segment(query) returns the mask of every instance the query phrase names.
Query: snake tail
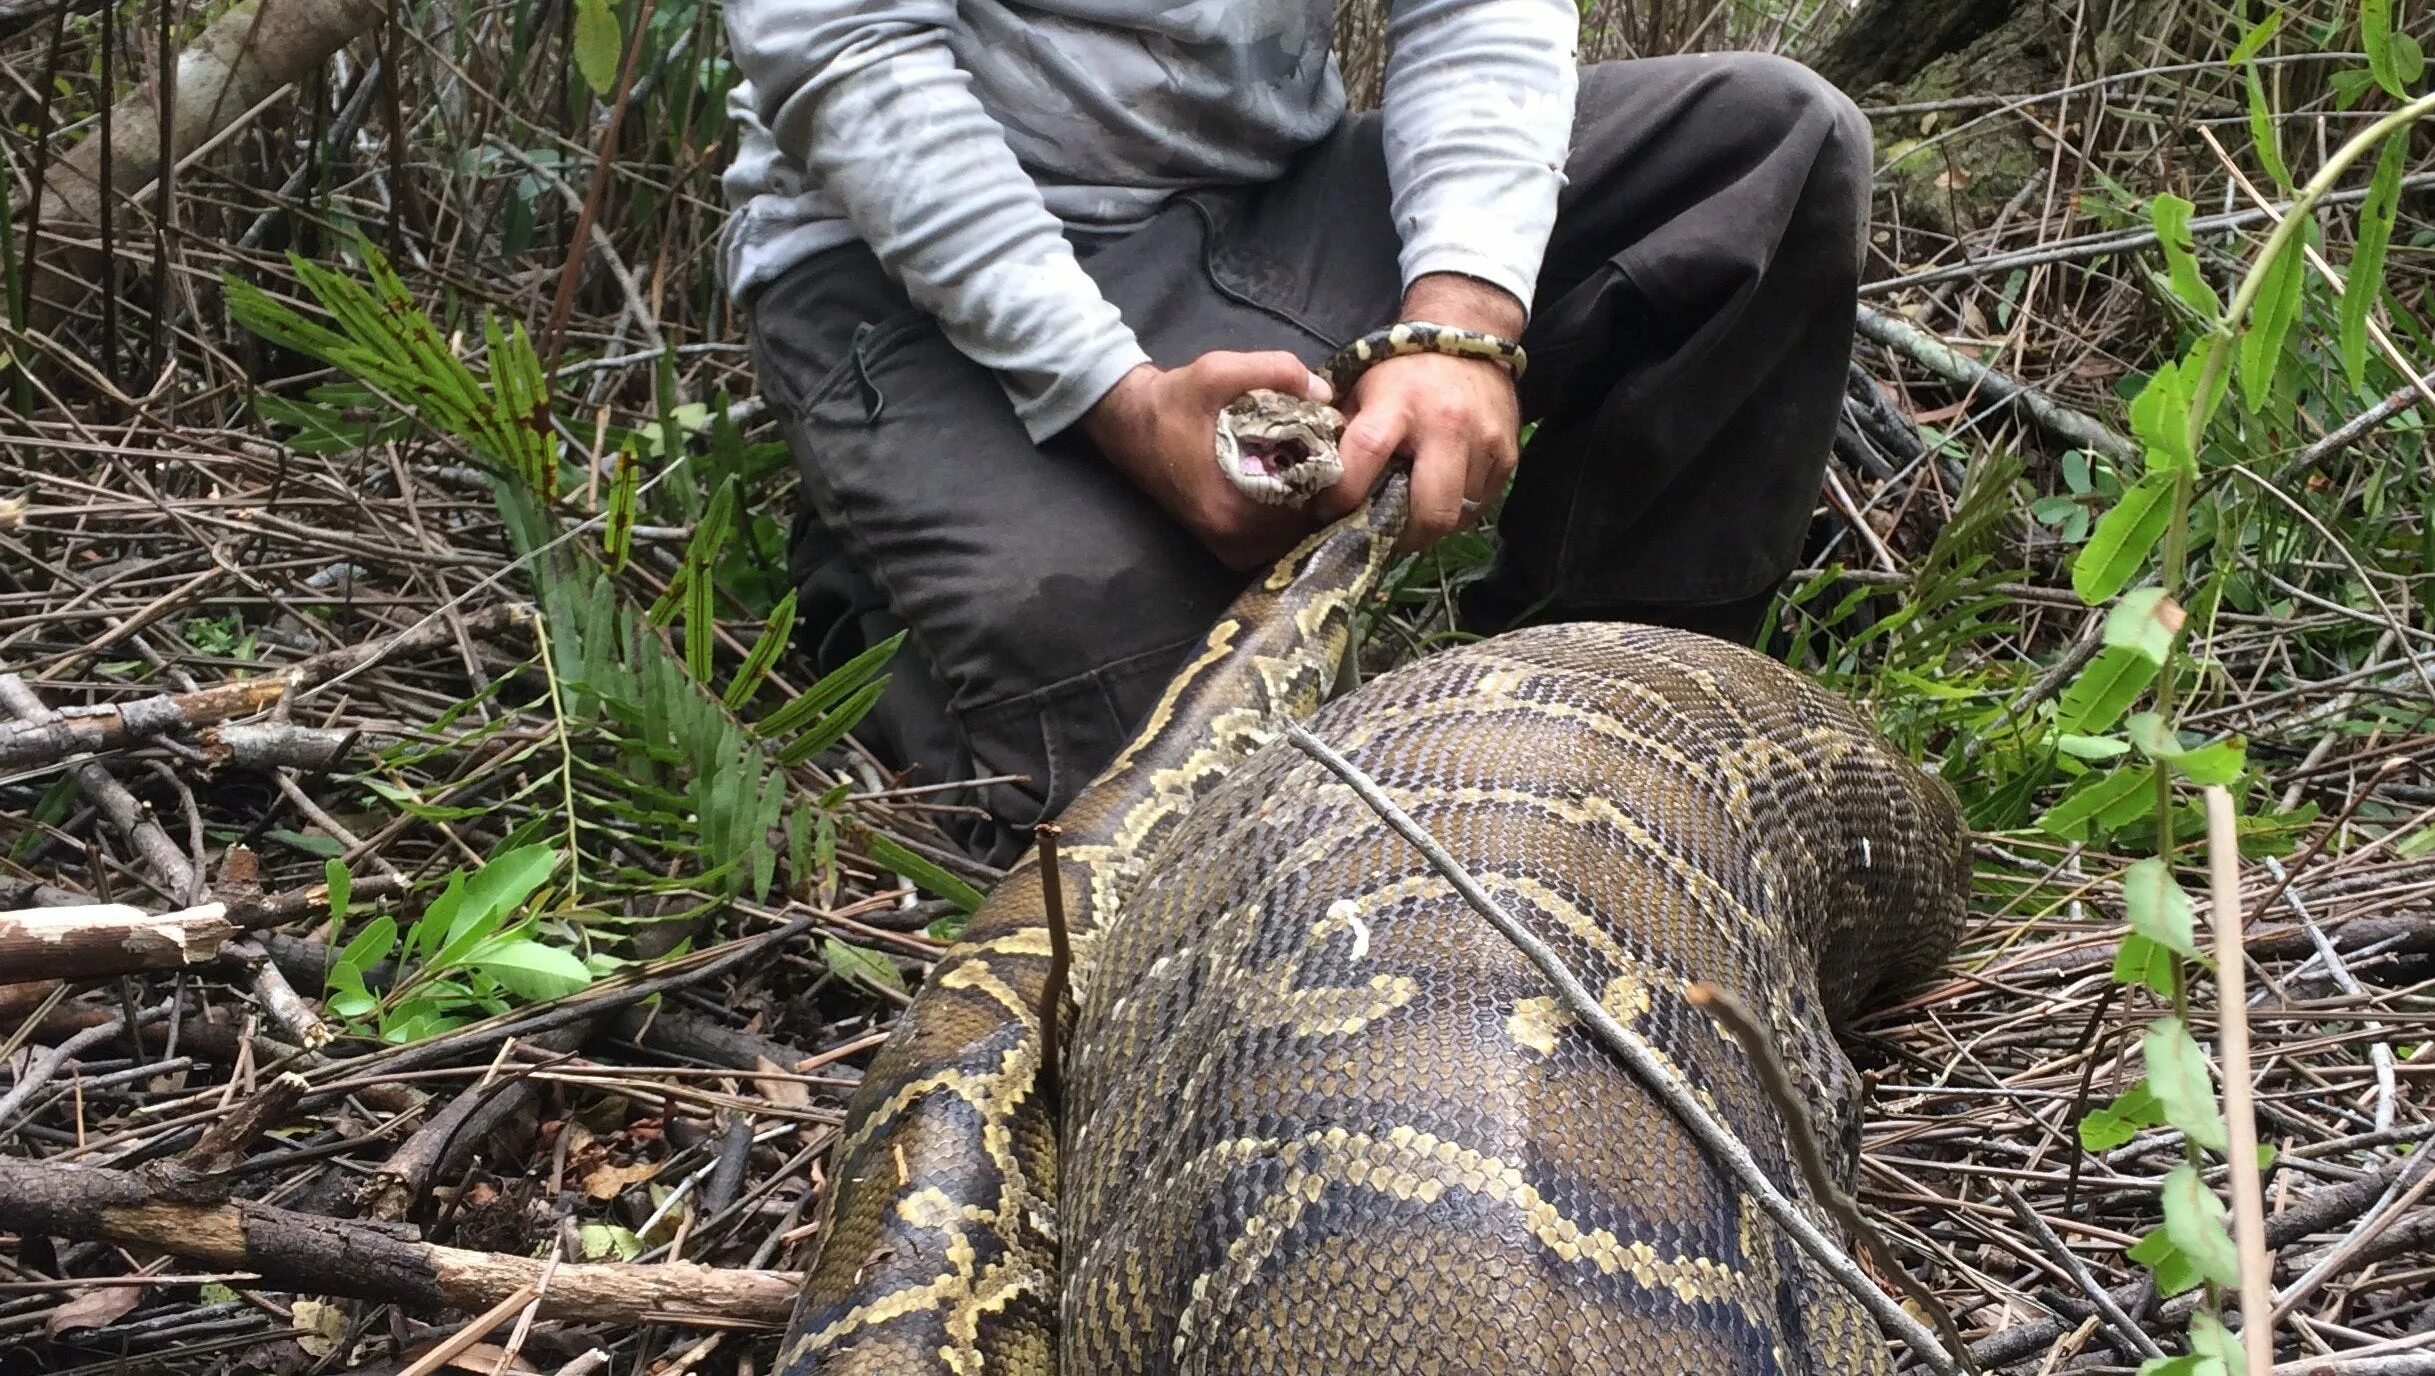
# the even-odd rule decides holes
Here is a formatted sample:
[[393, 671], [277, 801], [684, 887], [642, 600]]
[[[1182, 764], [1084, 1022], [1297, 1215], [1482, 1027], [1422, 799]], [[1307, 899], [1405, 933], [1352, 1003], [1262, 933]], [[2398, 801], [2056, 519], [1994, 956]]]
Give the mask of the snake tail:
[[[991, 893], [899, 1019], [849, 1104], [812, 1265], [781, 1355], [783, 1376], [1048, 1376], [1057, 1369], [1059, 1126], [1042, 1087], [1041, 1006], [1052, 960], [1042, 876], [1035, 856], [1017, 864]], [[1310, 537], [1244, 590], [1179, 672], [1130, 743], [1060, 816], [1059, 886], [1074, 956], [1065, 1006], [1088, 1007], [1092, 953], [1160, 847], [1234, 767], [1323, 703], [1350, 648], [1357, 607], [1378, 584], [1408, 514], [1408, 480], [1397, 472], [1356, 512]]]

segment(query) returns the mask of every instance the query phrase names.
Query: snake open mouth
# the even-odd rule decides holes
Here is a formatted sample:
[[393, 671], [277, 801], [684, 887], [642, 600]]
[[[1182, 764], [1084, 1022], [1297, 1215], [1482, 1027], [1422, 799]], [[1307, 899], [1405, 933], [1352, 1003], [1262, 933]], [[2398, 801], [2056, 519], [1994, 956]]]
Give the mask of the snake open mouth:
[[1312, 458], [1315, 450], [1307, 441], [1290, 437], [1270, 438], [1244, 437], [1238, 442], [1241, 465], [1245, 472], [1269, 475], [1279, 475]]

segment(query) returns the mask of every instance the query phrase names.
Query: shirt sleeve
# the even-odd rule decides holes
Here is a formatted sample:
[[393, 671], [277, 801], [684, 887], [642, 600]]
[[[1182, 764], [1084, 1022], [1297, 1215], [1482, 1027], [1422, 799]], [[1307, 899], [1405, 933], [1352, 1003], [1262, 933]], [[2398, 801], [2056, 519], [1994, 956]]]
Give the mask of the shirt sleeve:
[[1394, 219], [1401, 238], [1400, 265], [1404, 285], [1428, 273], [1453, 272], [1481, 279], [1512, 293], [1528, 310], [1554, 219], [1570, 142], [1576, 97], [1579, 13], [1573, 0], [1397, 0], [1390, 17], [1383, 101], [1383, 132]]
[[754, 93], [755, 113], [780, 148], [798, 159], [840, 203], [857, 231], [917, 307], [934, 316], [957, 349], [996, 373], [1035, 442], [1071, 426], [1147, 353], [1081, 267], [1057, 220], [973, 91], [948, 41], [957, 19], [953, 0], [728, 0], [725, 13], [735, 60]]

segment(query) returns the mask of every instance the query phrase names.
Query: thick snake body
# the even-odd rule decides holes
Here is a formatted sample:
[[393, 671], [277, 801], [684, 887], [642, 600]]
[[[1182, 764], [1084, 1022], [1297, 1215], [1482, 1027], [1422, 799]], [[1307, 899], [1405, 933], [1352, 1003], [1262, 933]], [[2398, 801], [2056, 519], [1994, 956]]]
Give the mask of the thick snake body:
[[1965, 874], [1951, 794], [1892, 750], [1848, 705], [1766, 658], [1712, 639], [1643, 627], [1579, 624], [1522, 631], [1418, 661], [1319, 710], [1406, 512], [1399, 479], [1284, 559], [1221, 617], [1128, 748], [1065, 814], [1058, 886], [1073, 950], [1058, 1101], [1041, 1074], [1041, 1012], [1052, 948], [1041, 869], [1028, 861], [1000, 883], [901, 1019], [851, 1103], [814, 1264], [785, 1352], [785, 1372], [1047, 1376], [1621, 1373], [1885, 1373], [1892, 1360], [1864, 1311], [1821, 1278], [1667, 1112], [1562, 1012], [1535, 971], [1363, 803], [1277, 736], [1298, 719], [1372, 775], [1692, 1083], [1788, 1192], [1803, 1198], [1780, 1123], [1741, 1052], [1682, 999], [1686, 979], [1723, 985], [1771, 1026], [1846, 1171], [1857, 1143], [1855, 1077], [1829, 1030], [1872, 997], [1933, 967], [1957, 933]]

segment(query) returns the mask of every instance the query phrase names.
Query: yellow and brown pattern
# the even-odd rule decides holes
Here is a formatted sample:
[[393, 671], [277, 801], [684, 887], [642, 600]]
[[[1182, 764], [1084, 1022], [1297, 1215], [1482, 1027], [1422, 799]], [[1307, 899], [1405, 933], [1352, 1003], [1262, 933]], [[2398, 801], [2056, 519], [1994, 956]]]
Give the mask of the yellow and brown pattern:
[[1521, 631], [1411, 664], [1318, 711], [1404, 513], [1402, 481], [1295, 552], [1229, 610], [1127, 751], [1066, 814], [1060, 872], [1075, 946], [1060, 1104], [1041, 1099], [1038, 1005], [1048, 951], [1037, 867], [1009, 875], [902, 1019], [851, 1106], [820, 1249], [786, 1353], [786, 1372], [984, 1376], [1333, 1376], [1337, 1373], [1889, 1373], [1892, 1360], [1869, 1318], [1753, 1208], [1667, 1111], [1551, 1002], [1537, 973], [1364, 804], [1276, 735], [1299, 717], [1369, 773], [1698, 1088], [1776, 1179], [1800, 1197], [1776, 1116], [1742, 1054], [1680, 995], [1692, 978], [1729, 988], [1773, 1026], [1836, 1148], [1853, 1141], [1856, 1076], [1830, 1036], [1833, 1024], [1939, 962], [1959, 929], [1965, 857], [1951, 794], [1896, 753], [1843, 702], [1765, 657], [1703, 637], [1636, 626], [1578, 625]]

